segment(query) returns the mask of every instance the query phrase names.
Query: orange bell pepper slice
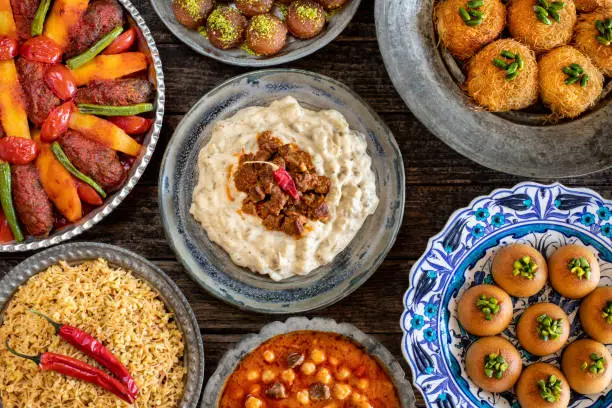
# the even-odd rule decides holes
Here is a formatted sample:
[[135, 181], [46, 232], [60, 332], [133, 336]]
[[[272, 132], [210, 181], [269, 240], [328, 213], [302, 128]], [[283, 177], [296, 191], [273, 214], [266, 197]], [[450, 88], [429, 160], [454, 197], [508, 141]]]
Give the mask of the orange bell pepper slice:
[[148, 67], [146, 55], [140, 52], [128, 52], [128, 53], [109, 55], [99, 55], [89, 62], [78, 68], [72, 70], [77, 86], [82, 86], [94, 80], [110, 80], [115, 79], [144, 70]]
[[41, 183], [47, 195], [61, 214], [70, 222], [75, 222], [81, 219], [83, 214], [82, 204], [78, 194], [77, 184], [72, 176], [56, 158], [51, 149], [51, 144], [40, 141], [40, 132], [34, 131], [34, 139], [38, 144], [41, 152], [36, 160], [36, 165], [39, 175]]
[[43, 35], [55, 41], [62, 50], [66, 49], [70, 40], [70, 31], [80, 20], [88, 8], [89, 0], [55, 0], [53, 7], [46, 20]]
[[93, 115], [79, 113], [75, 111], [72, 114], [69, 124], [69, 128], [81, 133], [86, 137], [99, 142], [112, 149], [132, 156], [138, 156], [142, 146], [120, 128], [111, 122]]

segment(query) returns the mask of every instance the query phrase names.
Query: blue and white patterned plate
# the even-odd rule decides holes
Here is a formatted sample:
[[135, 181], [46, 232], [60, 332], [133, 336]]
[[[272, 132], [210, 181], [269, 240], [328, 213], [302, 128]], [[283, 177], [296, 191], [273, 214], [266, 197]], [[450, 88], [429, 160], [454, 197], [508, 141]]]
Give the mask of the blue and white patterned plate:
[[[612, 201], [606, 200], [591, 190], [568, 188], [560, 184], [544, 185], [528, 182], [509, 189], [494, 190], [490, 195], [475, 199], [468, 207], [456, 211], [450, 218], [443, 230], [429, 241], [426, 252], [413, 266], [410, 277], [410, 287], [404, 297], [405, 310], [400, 321], [403, 331], [402, 351], [412, 370], [414, 383], [422, 392], [428, 407], [446, 408], [463, 407], [520, 407], [512, 392], [497, 394], [482, 391], [469, 380], [464, 369], [464, 357], [468, 347], [477, 338], [466, 333], [459, 324], [456, 315], [456, 303], [466, 289], [474, 285], [493, 282], [490, 272], [491, 261], [499, 246], [517, 242], [532, 245], [547, 256], [563, 244], [580, 243], [588, 247], [598, 255], [601, 269], [600, 286], [612, 285]], [[530, 304], [547, 301], [560, 305], [568, 315], [571, 322], [570, 342], [584, 335], [577, 317], [579, 301], [563, 298], [548, 285], [540, 293], [528, 298], [513, 298], [514, 314], [511, 325], [501, 334], [518, 348], [526, 365], [540, 360], [559, 367], [561, 352], [541, 358], [530, 354], [519, 345], [515, 338], [516, 323], [523, 310]], [[570, 408], [612, 407], [612, 385], [604, 393], [586, 396], [572, 393]]]

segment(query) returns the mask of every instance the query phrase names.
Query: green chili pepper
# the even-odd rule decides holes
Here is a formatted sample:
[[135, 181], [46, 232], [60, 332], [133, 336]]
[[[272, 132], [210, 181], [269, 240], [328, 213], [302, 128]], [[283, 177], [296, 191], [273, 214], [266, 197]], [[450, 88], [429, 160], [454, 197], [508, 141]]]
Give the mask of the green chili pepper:
[[58, 142], [54, 142], [51, 146], [51, 149], [58, 161], [74, 176], [85, 183], [91, 186], [102, 198], [106, 198], [107, 195], [100, 185], [99, 185], [92, 179], [81, 172], [73, 165], [65, 154]]
[[135, 104], [137, 105], [119, 106], [98, 105], [90, 104], [78, 104], [79, 113], [103, 116], [128, 116], [137, 115], [141, 113], [152, 111], [154, 108], [152, 103], [148, 103]]
[[99, 54], [113, 42], [123, 31], [123, 26], [117, 26], [89, 49], [83, 53], [77, 56], [67, 60], [66, 65], [71, 69], [75, 69], [85, 64], [90, 61]]
[[49, 8], [50, 8], [51, 0], [42, 0], [36, 12], [31, 25], [31, 36], [33, 37], [41, 35], [43, 31], [44, 24]]
[[0, 200], [1, 206], [14, 238], [18, 242], [22, 242], [24, 238], [18, 222], [12, 198], [12, 185], [10, 165], [5, 162], [0, 162]]

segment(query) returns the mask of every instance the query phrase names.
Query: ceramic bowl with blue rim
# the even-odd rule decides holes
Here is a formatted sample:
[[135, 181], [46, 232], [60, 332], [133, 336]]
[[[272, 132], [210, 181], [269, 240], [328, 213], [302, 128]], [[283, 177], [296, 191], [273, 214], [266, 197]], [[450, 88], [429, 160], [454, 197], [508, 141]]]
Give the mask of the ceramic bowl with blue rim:
[[[271, 69], [240, 75], [218, 86], [200, 99], [178, 125], [165, 153], [159, 180], [159, 199], [163, 226], [171, 246], [193, 280], [214, 296], [242, 309], [263, 313], [283, 314], [303, 312], [328, 306], [347, 296], [364, 283], [377, 269], [394, 243], [403, 218], [404, 200], [404, 168], [401, 154], [392, 133], [377, 114], [357, 95], [345, 85], [332, 79], [312, 72], [288, 69]], [[345, 117], [351, 129], [364, 135], [374, 171], [379, 204], [374, 214], [369, 216], [351, 243], [329, 263], [316, 269], [309, 274], [277, 282], [235, 264], [225, 250], [210, 240], [203, 228], [190, 213], [193, 192], [198, 180], [197, 158], [201, 149], [210, 139], [215, 121], [230, 117], [243, 108], [251, 106], [268, 106], [271, 102], [292, 95], [303, 107], [313, 110], [335, 109]]]
[[[444, 408], [467, 407], [520, 407], [513, 392], [497, 394], [483, 391], [470, 381], [464, 368], [466, 350], [477, 337], [468, 334], [458, 322], [456, 310], [458, 301], [466, 290], [475, 285], [493, 282], [491, 274], [491, 262], [500, 246], [521, 242], [534, 247], [547, 257], [560, 247], [569, 244], [582, 244], [598, 255], [601, 271], [599, 286], [612, 286], [612, 203], [589, 189], [566, 187], [558, 183], [548, 185], [526, 182], [509, 189], [494, 190], [490, 195], [477, 198], [467, 207], [453, 213], [443, 230], [429, 241], [425, 254], [414, 264], [410, 276], [410, 287], [404, 297], [405, 310], [400, 321], [403, 330], [402, 351], [412, 370], [414, 384], [423, 394], [428, 407]], [[570, 318], [571, 328], [568, 343], [584, 336], [577, 314], [581, 299], [573, 300], [562, 297], [547, 284], [539, 293], [528, 298], [513, 298], [514, 313], [511, 325], [501, 334], [518, 348], [525, 366], [540, 360], [560, 368], [560, 358], [562, 351], [543, 357], [531, 355], [519, 345], [516, 339], [516, 324], [521, 314], [529, 305], [541, 302], [549, 302], [559, 305]], [[603, 394], [583, 395], [572, 392], [569, 406], [573, 408], [602, 408], [612, 406], [612, 384]]]

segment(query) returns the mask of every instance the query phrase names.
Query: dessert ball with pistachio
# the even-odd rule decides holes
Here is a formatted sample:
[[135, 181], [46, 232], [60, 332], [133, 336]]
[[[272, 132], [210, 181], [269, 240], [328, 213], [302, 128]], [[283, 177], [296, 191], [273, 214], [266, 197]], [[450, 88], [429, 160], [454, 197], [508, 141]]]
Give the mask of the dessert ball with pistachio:
[[570, 390], [568, 382], [566, 378], [560, 370], [550, 364], [539, 362], [530, 365], [524, 369], [515, 387], [518, 401], [521, 407], [535, 407], [544, 406], [548, 408], [567, 408], [570, 400]]
[[576, 9], [581, 12], [591, 12], [599, 8], [608, 7], [608, 8], [612, 7], [612, 2], [609, 0], [575, 0]]
[[580, 339], [567, 346], [563, 352], [561, 364], [562, 370], [568, 381], [571, 388], [575, 391], [581, 394], [596, 394], [605, 390], [610, 384], [612, 380], [612, 358], [605, 345], [591, 339]]
[[562, 348], [565, 344], [569, 336], [570, 328], [569, 318], [563, 310], [558, 306], [552, 303], [537, 303], [527, 308], [521, 316], [517, 325], [516, 334], [519, 342], [523, 348], [533, 355], [542, 356], [548, 355], [554, 353]]
[[250, 17], [251, 16], [267, 13], [271, 10], [274, 2], [273, 0], [235, 0], [235, 4], [239, 11], [245, 15]]
[[590, 58], [593, 63], [607, 76], [612, 76], [612, 7], [606, 11], [602, 9], [593, 13], [581, 15], [575, 27], [573, 44], [577, 49]]
[[348, 0], [318, 0], [319, 3], [327, 10], [331, 10], [338, 9], [342, 7], [346, 4]]
[[277, 53], [282, 49], [286, 42], [287, 32], [287, 27], [285, 23], [277, 17], [271, 14], [263, 14], [253, 17], [249, 23], [246, 32], [246, 38], [247, 46], [255, 53], [261, 55], [272, 55]]
[[585, 332], [592, 338], [605, 344], [612, 344], [612, 286], [599, 286], [583, 299], [579, 311], [580, 321]]
[[513, 304], [510, 296], [497, 286], [485, 284], [481, 284], [472, 287], [463, 294], [457, 305], [457, 317], [464, 329], [469, 333], [478, 336], [487, 336], [499, 334], [507, 328], [512, 320], [513, 312]]
[[435, 24], [441, 41], [452, 54], [461, 59], [468, 59], [478, 50], [498, 37], [503, 30], [506, 22], [506, 9], [501, 0], [446, 0], [438, 2], [434, 12]]
[[292, 3], [287, 10], [286, 21], [289, 30], [296, 38], [306, 39], [314, 37], [322, 31], [326, 21], [324, 9], [319, 3], [309, 0], [297, 0]]
[[465, 365], [466, 371], [470, 379], [479, 387], [486, 391], [493, 392], [501, 392], [506, 391], [512, 388], [520, 376], [522, 369], [522, 363], [520, 354], [514, 346], [507, 340], [499, 336], [481, 337], [473, 343], [472, 343], [465, 356]]
[[237, 9], [227, 6], [223, 6], [215, 9], [209, 16], [207, 20], [206, 33], [209, 39], [214, 46], [220, 49], [228, 49], [237, 47], [243, 42], [245, 30], [247, 23], [245, 18]]
[[537, 53], [545, 52], [561, 45], [567, 44], [571, 39], [576, 18], [576, 10], [573, 0], [513, 0], [508, 7], [508, 28], [512, 37], [530, 47]]
[[546, 261], [540, 252], [528, 245], [522, 244], [510, 244], [499, 249], [493, 260], [491, 268], [492, 276], [495, 282], [510, 295], [518, 297], [528, 297], [536, 294], [545, 286], [548, 276], [548, 270]]
[[[600, 270], [597, 258], [593, 252], [585, 246], [573, 244], [561, 247], [552, 254], [549, 259], [549, 272], [550, 282], [553, 288], [561, 295], [572, 299], [581, 298], [593, 291], [598, 285], [600, 278]], [[583, 89], [578, 83], [566, 84], [561, 77], [559, 80], [565, 87], [575, 88], [579, 90]], [[559, 64], [555, 68], [560, 70], [567, 65]], [[565, 74], [564, 77], [573, 77]]]
[[187, 28], [194, 29], [204, 25], [208, 16], [211, 12], [215, 5], [215, 0], [173, 0], [172, 7], [175, 16], [179, 22]]
[[467, 91], [477, 104], [493, 112], [497, 112], [523, 109], [535, 103], [538, 98], [538, 74], [537, 63], [534, 52], [524, 45], [512, 39], [501, 39], [493, 42], [485, 47], [472, 58], [468, 65]]

